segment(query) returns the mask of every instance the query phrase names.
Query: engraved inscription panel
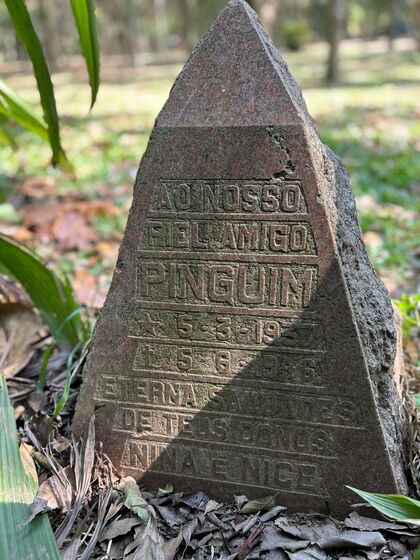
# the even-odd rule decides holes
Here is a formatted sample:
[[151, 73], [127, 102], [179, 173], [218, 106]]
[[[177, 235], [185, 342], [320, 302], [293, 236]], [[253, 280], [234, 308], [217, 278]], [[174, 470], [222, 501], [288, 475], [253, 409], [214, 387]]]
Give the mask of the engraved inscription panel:
[[161, 180], [153, 192], [150, 209], [150, 216], [170, 214], [175, 215], [179, 213], [198, 213], [204, 216], [211, 214], [239, 214], [244, 213], [250, 215], [256, 214], [275, 215], [307, 213], [307, 208], [300, 184], [292, 181], [286, 183], [279, 180], [253, 181], [198, 180], [190, 181]]
[[238, 487], [249, 486], [257, 488], [294, 493], [299, 493], [323, 497], [328, 495], [325, 485], [325, 468], [321, 461], [288, 459], [282, 459], [265, 456], [262, 452], [257, 455], [238, 452], [233, 453], [196, 446], [191, 446], [176, 444], [170, 446], [153, 442], [129, 440], [126, 447], [123, 460], [123, 466], [144, 471], [152, 469], [163, 474], [168, 473], [195, 478], [199, 481], [206, 480], [236, 485]]
[[175, 381], [153, 377], [128, 378], [112, 376], [103, 376], [97, 396], [103, 401], [138, 404], [158, 409], [188, 411], [200, 411], [204, 409], [209, 413], [234, 415], [252, 418], [256, 409], [260, 418], [282, 419], [303, 424], [345, 427], [360, 426], [361, 408], [350, 399], [336, 395], [321, 395], [310, 393], [288, 391], [249, 387], [241, 385], [190, 381]]
[[135, 285], [135, 306], [128, 335], [136, 345], [131, 375], [103, 375], [95, 396], [98, 401], [118, 403], [112, 427], [115, 433], [127, 434], [123, 464], [126, 468], [191, 478], [326, 497], [328, 493], [325, 472], [328, 462], [337, 460], [337, 430], [364, 430], [360, 404], [344, 394], [332, 393], [328, 385], [327, 346], [323, 324], [315, 313], [319, 280], [319, 258], [303, 191], [298, 181], [272, 180], [229, 181], [217, 180], [177, 181], [162, 179], [154, 186], [148, 216], [145, 220], [138, 245]]
[[221, 416], [208, 413], [201, 414], [198, 419], [192, 413], [160, 410], [156, 411], [144, 407], [123, 405], [118, 408], [112, 429], [138, 436], [144, 436], [156, 441], [169, 441], [174, 438], [181, 439], [186, 442], [199, 443], [203, 440], [223, 446], [237, 445], [252, 450], [256, 448], [268, 450], [275, 449], [286, 454], [306, 455], [329, 458], [335, 458], [336, 450], [334, 436], [324, 427], [300, 425], [277, 420], [237, 418], [230, 416]]
[[213, 348], [199, 346], [152, 344], [148, 342], [140, 342], [138, 347], [134, 363], [134, 371], [163, 371], [189, 374], [191, 378], [204, 375], [227, 378], [236, 377], [243, 372], [240, 379], [253, 379], [293, 385], [322, 387], [325, 383], [325, 369], [323, 364], [322, 355], [302, 356], [297, 352], [287, 354], [270, 349], [261, 355], [261, 350], [250, 351], [245, 349]]
[[205, 342], [215, 345], [221, 344], [255, 346], [264, 346], [321, 350], [325, 348], [325, 343], [321, 321], [310, 321], [296, 317], [289, 318], [272, 318], [253, 316], [244, 316], [195, 312], [152, 310], [138, 310], [131, 326], [130, 335], [137, 338], [180, 341]]
[[223, 263], [214, 261], [196, 262], [182, 259], [178, 261], [172, 260], [165, 261], [161, 256], [161, 260], [144, 258], [138, 258], [137, 297], [138, 301], [179, 302], [185, 301], [197, 305], [218, 304], [225, 307], [269, 307], [291, 309], [303, 309], [308, 307], [316, 291], [317, 283], [317, 267], [307, 265], [293, 266], [259, 263]]
[[226, 452], [203, 447], [175, 444], [170, 446], [146, 441], [129, 440], [126, 447], [123, 460], [123, 465], [129, 468], [145, 470], [152, 469], [165, 474], [170, 473], [200, 480], [207, 480], [237, 485], [237, 487], [250, 486], [287, 492], [318, 496], [328, 496], [325, 484], [326, 477], [325, 468], [321, 461], [272, 458], [261, 453], [257, 455], [238, 452]]
[[251, 221], [240, 221], [236, 223], [230, 221], [205, 219], [188, 221], [175, 219], [169, 220], [148, 219], [145, 224], [140, 245], [142, 251], [171, 250], [186, 252], [191, 251], [197, 252], [201, 250], [228, 253], [237, 252], [247, 254], [262, 253], [308, 255], [316, 254], [314, 239], [308, 223], [304, 222], [268, 221], [263, 222]]

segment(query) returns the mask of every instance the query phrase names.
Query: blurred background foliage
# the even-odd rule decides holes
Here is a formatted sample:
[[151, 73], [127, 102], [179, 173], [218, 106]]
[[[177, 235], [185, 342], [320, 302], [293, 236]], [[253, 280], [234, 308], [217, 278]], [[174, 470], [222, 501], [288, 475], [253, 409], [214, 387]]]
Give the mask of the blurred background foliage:
[[[350, 38], [372, 39], [385, 34], [392, 39], [406, 35], [419, 37], [419, 0], [249, 0], [249, 4], [258, 11], [265, 26], [278, 44], [295, 48], [308, 41], [326, 39], [329, 33], [328, 11], [336, 12], [341, 22], [341, 36]], [[131, 56], [133, 62], [141, 53], [159, 51], [190, 50], [207, 30], [225, 4], [225, 0], [125, 0], [120, 2], [113, 0], [97, 0], [97, 13], [101, 34], [102, 52], [106, 55], [122, 54]], [[61, 58], [77, 54], [79, 50], [77, 39], [74, 35], [70, 4], [61, 0], [27, 0], [26, 4], [32, 16], [51, 65], [58, 66]], [[2, 1], [0, 5], [0, 50], [5, 60], [18, 60], [26, 58], [25, 52], [11, 28], [6, 8]]]
[[[88, 113], [91, 95], [69, 2], [62, 0], [25, 0], [53, 76], [63, 146], [74, 173], [50, 166], [49, 144], [14, 124], [10, 128], [16, 142], [0, 145], [0, 230], [35, 249], [53, 268], [69, 273], [80, 302], [100, 308], [106, 295], [129, 208], [135, 174], [155, 118], [188, 54], [225, 4], [225, 0], [97, 0], [96, 7], [101, 47], [101, 86], [95, 107]], [[416, 291], [419, 262], [420, 104], [420, 0], [249, 0], [279, 47], [301, 87], [322, 139], [345, 160], [358, 201], [360, 221], [373, 262], [393, 296]], [[0, 78], [16, 89], [24, 100], [34, 105], [40, 116], [39, 96], [25, 49], [16, 36], [4, 1], [0, 0]]]

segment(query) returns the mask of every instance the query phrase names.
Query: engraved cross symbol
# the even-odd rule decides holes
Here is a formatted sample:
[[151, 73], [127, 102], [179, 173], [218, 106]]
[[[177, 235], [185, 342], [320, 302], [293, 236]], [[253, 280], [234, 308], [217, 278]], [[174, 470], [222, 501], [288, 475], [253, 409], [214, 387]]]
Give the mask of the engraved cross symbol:
[[152, 321], [150, 314], [146, 312], [145, 315], [145, 319], [140, 323], [140, 327], [139, 336], [146, 334], [146, 333], [156, 337], [158, 336], [156, 333], [155, 328], [159, 327], [162, 324], [158, 321]]

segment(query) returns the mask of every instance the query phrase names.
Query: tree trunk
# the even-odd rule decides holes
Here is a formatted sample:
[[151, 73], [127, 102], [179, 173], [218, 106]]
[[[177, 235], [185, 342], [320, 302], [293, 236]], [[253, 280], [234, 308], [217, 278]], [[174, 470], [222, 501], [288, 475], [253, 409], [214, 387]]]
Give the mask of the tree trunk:
[[135, 64], [135, 58], [138, 46], [137, 42], [138, 40], [138, 32], [136, 24], [136, 18], [137, 14], [134, 5], [133, 0], [125, 0], [125, 19], [124, 24], [126, 51], [129, 56], [131, 65], [134, 66]]
[[167, 52], [167, 19], [166, 0], [153, 0], [154, 16], [155, 20], [155, 24], [157, 43], [157, 47], [159, 52]]
[[42, 31], [41, 36], [42, 40], [42, 44], [46, 57], [51, 69], [53, 70], [57, 68], [57, 58], [55, 38], [55, 34], [56, 30], [54, 22], [53, 6], [53, 2], [48, 2], [48, 0], [38, 0], [39, 14], [42, 27]]
[[15, 43], [16, 57], [18, 61], [28, 60], [28, 58], [27, 53], [25, 48], [21, 42], [18, 38], [16, 34], [15, 37]]
[[398, 13], [397, 0], [389, 0], [390, 8], [390, 17], [389, 36], [388, 34], [389, 42], [389, 48], [391, 52], [394, 50], [394, 42], [396, 38], [397, 34], [398, 18]]
[[121, 54], [126, 55], [127, 62], [133, 65], [135, 60], [136, 44], [138, 37], [138, 31], [137, 27], [138, 17], [133, 0], [126, 0], [122, 3], [111, 0], [106, 1], [104, 0], [102, 4], [107, 16], [107, 24], [108, 40], [104, 42], [104, 46], [107, 50], [107, 54]]
[[339, 79], [339, 48], [341, 32], [342, 15], [341, 0], [328, 0], [327, 7], [327, 31], [329, 46], [329, 55], [327, 69], [326, 79], [328, 83], [336, 83]]
[[286, 7], [284, 3], [276, 0], [264, 0], [261, 6], [260, 13], [261, 20], [271, 36], [273, 37], [276, 42], [280, 41], [282, 33], [282, 22], [284, 22], [286, 17], [285, 9]]
[[122, 6], [115, 2], [114, 15], [115, 19], [118, 23], [118, 40], [120, 47], [120, 51], [124, 54], [128, 55], [131, 66], [134, 66], [135, 60], [135, 54], [136, 50], [135, 46], [136, 28], [136, 24], [135, 22], [136, 16], [132, 0], [124, 0], [124, 4]]
[[414, 1], [413, 12], [414, 26], [416, 35], [417, 43], [417, 47], [420, 52], [420, 0]]
[[190, 24], [191, 26], [190, 9], [188, 0], [178, 0], [178, 4], [180, 17], [180, 33], [183, 45], [186, 49], [190, 49]]

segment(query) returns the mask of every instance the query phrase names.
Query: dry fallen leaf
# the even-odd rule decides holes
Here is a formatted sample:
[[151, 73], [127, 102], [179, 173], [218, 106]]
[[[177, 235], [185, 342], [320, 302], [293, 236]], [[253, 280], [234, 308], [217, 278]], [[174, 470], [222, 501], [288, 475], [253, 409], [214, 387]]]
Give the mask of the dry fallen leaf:
[[319, 546], [315, 545], [311, 545], [304, 549], [294, 552], [288, 552], [288, 556], [290, 560], [327, 560], [328, 556]]
[[122, 479], [118, 485], [118, 489], [123, 492], [125, 498], [124, 505], [129, 509], [139, 516], [140, 520], [147, 521], [150, 516], [150, 512], [146, 500], [142, 496], [139, 488], [137, 483], [133, 477], [127, 477]]
[[275, 525], [289, 535], [318, 544], [322, 541], [326, 541], [331, 538], [339, 535], [340, 531], [339, 525], [331, 519], [323, 516], [307, 516], [307, 518], [299, 523], [292, 522], [288, 518], [282, 517], [275, 520]]
[[199, 509], [205, 507], [209, 500], [209, 498], [204, 492], [200, 491], [191, 496], [181, 500], [182, 502], [183, 503], [194, 509]]
[[31, 344], [35, 335], [39, 330], [41, 326], [41, 321], [34, 311], [31, 303], [28, 297], [23, 290], [10, 280], [0, 274], [0, 356], [4, 354], [7, 347], [7, 355], [2, 368], [3, 374], [7, 377], [12, 377], [21, 371], [28, 363], [32, 355]]
[[292, 554], [296, 554], [295, 553], [291, 553], [287, 554], [283, 551], [279, 549], [280, 550], [274, 550], [269, 552], [266, 558], [266, 560], [289, 560], [289, 558], [292, 558]]
[[28, 205], [22, 209], [23, 221], [24, 227], [35, 233], [36, 237], [42, 238], [45, 237], [51, 238], [51, 229], [57, 217], [63, 209], [63, 205], [58, 202], [54, 202], [52, 203], [40, 206], [36, 205]]
[[54, 202], [42, 205], [28, 205], [22, 209], [23, 219], [23, 225], [34, 233], [36, 237], [44, 240], [55, 239], [60, 243], [60, 247], [64, 249], [77, 248], [84, 248], [79, 245], [90, 245], [92, 241], [96, 240], [96, 235], [94, 231], [90, 226], [91, 221], [98, 215], [112, 216], [117, 215], [119, 211], [112, 202], [106, 201], [98, 201]]
[[71, 446], [71, 441], [63, 436], [59, 435], [57, 435], [54, 439], [51, 444], [51, 446], [57, 453], [61, 453], [67, 449]]
[[308, 516], [306, 522], [292, 524], [286, 519], [276, 519], [275, 525], [290, 535], [302, 539], [306, 539], [312, 544], [316, 544], [324, 550], [335, 548], [373, 548], [387, 544], [380, 532], [374, 531], [343, 530], [330, 518], [316, 517], [312, 518]]
[[163, 541], [159, 533], [156, 520], [153, 516], [150, 516], [146, 529], [142, 536], [141, 544], [134, 554], [131, 560], [165, 560], [163, 549]]
[[245, 560], [248, 555], [261, 539], [261, 534], [264, 530], [264, 525], [260, 525], [255, 528], [242, 546], [238, 552], [237, 557], [238, 560]]
[[240, 509], [244, 506], [243, 505], [249, 501], [246, 495], [234, 495], [234, 502], [237, 508]]
[[123, 558], [126, 559], [132, 560], [133, 555], [131, 553], [136, 550], [141, 544], [146, 527], [143, 523], [142, 525], [135, 527], [134, 536], [130, 542], [125, 546]]
[[206, 515], [211, 512], [216, 511], [220, 506], [221, 508], [222, 504], [214, 500], [209, 500], [209, 501], [206, 505], [204, 513]]
[[158, 492], [157, 493], [157, 498], [165, 497], [173, 493], [173, 485], [169, 483], [163, 488], [159, 488]]
[[59, 249], [64, 251], [77, 249], [82, 251], [90, 249], [92, 245], [97, 239], [97, 235], [87, 221], [86, 218], [77, 212], [72, 211], [67, 213], [62, 213], [55, 221], [52, 231], [54, 238], [58, 241]]
[[72, 506], [70, 511], [67, 516], [57, 530], [55, 535], [58, 546], [61, 547], [68, 536], [74, 525], [75, 521], [82, 510], [85, 503], [89, 498], [91, 490], [92, 474], [95, 461], [95, 430], [94, 417], [91, 417], [89, 424], [87, 434], [77, 443], [73, 441], [72, 450], [74, 469], [74, 485]]
[[288, 509], [287, 508], [283, 506], [275, 506], [267, 511], [267, 512], [259, 517], [260, 522], [264, 523], [278, 517], [279, 514], [284, 512]]
[[242, 507], [241, 512], [245, 514], [255, 513], [268, 510], [275, 506], [275, 496], [269, 496], [249, 501]]
[[19, 419], [25, 411], [26, 409], [23, 405], [19, 405], [14, 408], [14, 416], [16, 421], [20, 420]]
[[40, 487], [37, 494], [37, 498], [45, 502], [46, 510], [47, 511], [58, 509], [65, 513], [67, 512], [72, 501], [73, 488], [71, 482], [73, 478], [73, 472], [70, 466], [68, 466], [59, 473], [52, 476], [45, 481]]
[[385, 538], [378, 532], [372, 531], [368, 531], [346, 530], [339, 534], [339, 535], [324, 539], [318, 543], [323, 549], [344, 548], [375, 548], [386, 544]]
[[85, 305], [90, 308], [94, 308], [98, 309], [102, 308], [106, 297], [106, 290], [105, 290], [99, 286], [98, 278], [94, 276], [87, 270], [83, 268], [79, 268], [75, 272], [73, 279], [73, 288], [80, 304]]
[[38, 476], [37, 471], [34, 460], [32, 454], [33, 446], [29, 445], [24, 442], [21, 442], [19, 449], [21, 459], [24, 470], [26, 474], [32, 477], [37, 484], [38, 482]]
[[31, 198], [41, 199], [51, 194], [55, 187], [57, 183], [55, 178], [47, 176], [43, 176], [35, 177], [26, 177], [24, 180], [18, 187], [19, 192]]
[[188, 546], [195, 531], [197, 527], [198, 523], [198, 519], [194, 518], [189, 524], [184, 527], [176, 537], [166, 542], [163, 546], [164, 560], [174, 560], [176, 554], [182, 542], [184, 542], [186, 547]]
[[98, 538], [99, 542], [106, 540], [112, 540], [118, 537], [123, 536], [130, 532], [132, 528], [143, 522], [139, 517], [129, 517], [127, 518], [122, 518], [115, 520], [106, 527], [101, 533]]
[[186, 516], [182, 512], [175, 508], [156, 505], [156, 509], [164, 521], [169, 527], [174, 528], [181, 526], [186, 523]]
[[390, 522], [383, 520], [375, 519], [363, 516], [356, 512], [352, 512], [349, 516], [344, 522], [347, 528], [356, 529], [367, 531], [390, 530], [399, 530], [404, 528], [404, 524], [399, 524]]
[[30, 243], [33, 239], [33, 233], [26, 228], [19, 225], [11, 224], [5, 224], [1, 223], [1, 229], [2, 233], [9, 236], [14, 238], [14, 239], [23, 243]]
[[112, 242], [108, 241], [99, 241], [95, 246], [95, 250], [100, 258], [112, 264], [116, 262], [118, 256], [119, 244], [115, 242], [116, 241]]
[[305, 548], [310, 544], [309, 540], [304, 540], [286, 535], [275, 527], [273, 526], [266, 526], [262, 534], [262, 539], [256, 550], [259, 552], [264, 552], [273, 550], [280, 548], [288, 552], [295, 552]]

